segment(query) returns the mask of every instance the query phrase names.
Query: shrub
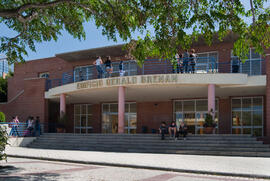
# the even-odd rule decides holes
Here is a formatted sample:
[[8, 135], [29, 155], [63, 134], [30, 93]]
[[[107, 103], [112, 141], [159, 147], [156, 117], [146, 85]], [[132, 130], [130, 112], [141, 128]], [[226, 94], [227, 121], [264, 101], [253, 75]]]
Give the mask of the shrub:
[[5, 153], [5, 149], [8, 141], [8, 135], [5, 127], [4, 126], [0, 126], [0, 160], [6, 160], [6, 156], [7, 157]]
[[0, 112], [0, 122], [5, 122], [6, 118], [5, 120], [5, 114], [2, 112]]

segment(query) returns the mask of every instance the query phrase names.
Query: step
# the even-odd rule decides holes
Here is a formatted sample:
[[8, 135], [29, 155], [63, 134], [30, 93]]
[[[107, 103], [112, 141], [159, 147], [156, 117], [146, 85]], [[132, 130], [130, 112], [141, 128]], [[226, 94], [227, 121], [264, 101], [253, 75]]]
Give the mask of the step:
[[[70, 136], [67, 136], [63, 137], [41, 137], [38, 139], [54, 140], [52, 139], [63, 140], [100, 140], [110, 140], [112, 141], [121, 139], [122, 140], [160, 140], [160, 137], [156, 136], [156, 137], [119, 137], [81, 137], [73, 136], [75, 137]], [[187, 139], [191, 140], [208, 141], [206, 140], [213, 141], [256, 141], [256, 138], [249, 137], [245, 138], [229, 138], [231, 137], [223, 138], [217, 138], [211, 137], [213, 138], [191, 137], [187, 137]], [[169, 138], [169, 137], [165, 137], [166, 140], [171, 138]]]
[[109, 142], [105, 143], [99, 142], [41, 142], [35, 141], [31, 144], [48, 145], [83, 145], [81, 146], [88, 145], [137, 145], [156, 146], [172, 146], [176, 147], [187, 146], [195, 146], [199, 147], [203, 146], [205, 147], [209, 146], [210, 147], [243, 147], [258, 147], [269, 148], [269, 145], [259, 144], [237, 144], [221, 143], [223, 144], [215, 143], [208, 143], [202, 144], [204, 143], [192, 144], [187, 141], [177, 140], [179, 141], [169, 142], [152, 143], [134, 142], [123, 143], [121, 142]]
[[[55, 139], [57, 138], [49, 139], [43, 138], [39, 138], [34, 142], [45, 142], [56, 143], [60, 142], [69, 143], [73, 143], [80, 142], [97, 144], [98, 143], [109, 143], [113, 142], [118, 143], [118, 142], [123, 143], [128, 143], [132, 142], [137, 143], [149, 143], [147, 144], [156, 143], [173, 143], [176, 141], [174, 140], [162, 140], [158, 139], [154, 140], [140, 139], [142, 140], [136, 139], [135, 139], [131, 141], [127, 139], [118, 139], [114, 140], [108, 139]], [[198, 140], [190, 140], [188, 137], [185, 141], [191, 144], [212, 144], [214, 143], [221, 144], [260, 144], [264, 143], [262, 141], [248, 140], [241, 141], [237, 140], [206, 140], [202, 141]], [[176, 140], [179, 141], [184, 141], [182, 140]]]
[[[114, 147], [119, 148], [124, 148], [128, 149], [128, 148], [146, 149], [148, 148], [153, 149], [163, 149], [182, 150], [187, 150], [185, 149], [192, 150], [218, 150], [223, 151], [223, 150], [242, 151], [257, 151], [270, 152], [270, 148], [258, 147], [247, 148], [245, 147], [221, 147], [223, 146], [216, 147], [206, 146], [208, 145], [202, 146], [193, 146], [187, 145], [189, 146], [170, 146], [150, 145], [136, 145], [132, 144], [126, 145], [121, 144], [105, 145], [106, 144], [100, 145], [92, 145], [72, 144], [69, 145], [65, 144], [60, 144], [56, 145], [48, 143], [47, 144], [37, 145], [35, 146], [39, 146], [45, 148], [57, 147], [62, 148], [67, 148], [71, 149], [75, 147], [78, 148], [98, 148], [102, 147], [107, 148], [109, 149]], [[32, 145], [30, 147], [34, 146], [36, 145]]]
[[[166, 149], [151, 149], [147, 148], [143, 149], [133, 148], [110, 147], [109, 149], [106, 147], [90, 147], [92, 148], [84, 147], [81, 148], [77, 147], [73, 147], [72, 149], [65, 147], [51, 147], [46, 149], [66, 150], [73, 150], [92, 151], [98, 151], [117, 152], [131, 152], [146, 153], [144, 152], [153, 153], [165, 153], [184, 154], [196, 154], [201, 155], [199, 154], [213, 155], [211, 154], [218, 155], [232, 155], [231, 153], [235, 153], [233, 155], [241, 155], [247, 153], [249, 154], [245, 155], [246, 156], [266, 156], [266, 155], [270, 156], [270, 152], [257, 152], [251, 151], [245, 150], [247, 151], [240, 150], [242, 151], [236, 150], [194, 150], [184, 149], [180, 150]], [[37, 146], [33, 148], [41, 148]]]

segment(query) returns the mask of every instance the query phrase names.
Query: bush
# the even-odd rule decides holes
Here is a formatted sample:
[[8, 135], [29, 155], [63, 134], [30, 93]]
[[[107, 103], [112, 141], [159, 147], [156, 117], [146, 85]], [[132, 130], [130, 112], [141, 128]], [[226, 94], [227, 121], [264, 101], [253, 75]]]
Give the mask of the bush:
[[0, 112], [0, 122], [5, 122], [6, 118], [5, 120], [5, 114], [2, 112]]
[[5, 127], [4, 126], [0, 126], [0, 160], [6, 160], [6, 156], [7, 157], [5, 153], [5, 149], [8, 141], [8, 135]]

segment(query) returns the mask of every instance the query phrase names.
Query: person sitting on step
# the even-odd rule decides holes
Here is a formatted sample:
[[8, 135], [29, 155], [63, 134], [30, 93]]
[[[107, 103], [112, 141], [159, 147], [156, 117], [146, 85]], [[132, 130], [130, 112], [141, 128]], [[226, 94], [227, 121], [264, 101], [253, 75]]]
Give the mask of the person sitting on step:
[[165, 139], [165, 135], [167, 132], [167, 127], [165, 122], [162, 122], [160, 127], [159, 128], [159, 132], [161, 135], [161, 139], [164, 140]]
[[[177, 131], [176, 127], [177, 129], [175, 121], [172, 121], [169, 127], [169, 133], [170, 137], [176, 138], [176, 132]], [[173, 131], [173, 136], [172, 134]]]
[[186, 140], [187, 130], [188, 129], [186, 123], [185, 125], [184, 121], [181, 121], [179, 128], [179, 136], [182, 135], [184, 139], [185, 140]]

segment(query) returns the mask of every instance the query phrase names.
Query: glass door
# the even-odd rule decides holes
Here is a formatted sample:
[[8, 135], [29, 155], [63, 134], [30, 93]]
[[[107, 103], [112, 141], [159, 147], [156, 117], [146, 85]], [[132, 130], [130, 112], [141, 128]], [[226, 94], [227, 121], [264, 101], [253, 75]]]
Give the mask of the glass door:
[[196, 124], [197, 122], [196, 129], [196, 134], [203, 134], [203, 125], [205, 121], [206, 113], [208, 112], [196, 112]]
[[177, 129], [179, 129], [180, 125], [183, 120], [183, 113], [181, 112], [176, 112], [175, 114], [175, 118]]
[[[105, 103], [107, 104], [102, 104], [102, 133], [118, 133], [118, 104], [116, 103]], [[125, 106], [125, 121], [124, 123], [125, 133], [136, 133], [137, 125], [137, 118], [136, 107], [136, 103], [126, 103]]]
[[186, 113], [182, 114], [184, 115], [184, 121], [186, 124], [188, 129], [188, 133], [193, 134], [195, 134], [196, 121], [195, 117], [195, 113], [189, 112], [191, 113]]
[[74, 132], [76, 133], [80, 133], [84, 134], [91, 133], [93, 130], [93, 126], [92, 109], [92, 105], [88, 104], [79, 104], [74, 106]]
[[[180, 122], [183, 121], [187, 124], [188, 128], [188, 133], [193, 134], [203, 134], [203, 125], [205, 120], [206, 114], [207, 112], [208, 114], [208, 103], [207, 99], [197, 99], [193, 100], [180, 100], [174, 101], [174, 117], [178, 128], [179, 128]], [[217, 125], [217, 130], [218, 128], [218, 100], [216, 100], [215, 121]]]

